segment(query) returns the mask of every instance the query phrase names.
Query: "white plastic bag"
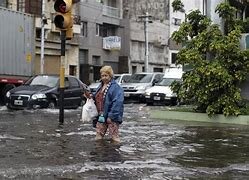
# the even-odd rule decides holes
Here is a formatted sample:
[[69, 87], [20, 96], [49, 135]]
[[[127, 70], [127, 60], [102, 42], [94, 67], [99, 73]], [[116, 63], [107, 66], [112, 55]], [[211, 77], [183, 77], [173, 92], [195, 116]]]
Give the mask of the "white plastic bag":
[[93, 99], [87, 99], [86, 103], [83, 105], [82, 110], [82, 115], [81, 120], [84, 122], [89, 122], [91, 121], [98, 116], [98, 112], [95, 104]]

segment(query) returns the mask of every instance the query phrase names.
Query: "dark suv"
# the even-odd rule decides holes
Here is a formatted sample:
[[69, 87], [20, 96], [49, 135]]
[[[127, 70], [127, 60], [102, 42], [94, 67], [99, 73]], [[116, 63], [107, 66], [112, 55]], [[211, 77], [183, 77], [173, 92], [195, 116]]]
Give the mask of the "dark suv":
[[[58, 75], [38, 75], [31, 78], [25, 83], [22, 85], [12, 89], [6, 93], [6, 107], [13, 109], [20, 109], [29, 108], [33, 109], [40, 108], [54, 108], [59, 106], [59, 99], [60, 95], [59, 86], [59, 80], [60, 80]], [[83, 93], [88, 87], [77, 78], [73, 76], [65, 76], [64, 103], [64, 108], [76, 108], [81, 105], [84, 100]]]

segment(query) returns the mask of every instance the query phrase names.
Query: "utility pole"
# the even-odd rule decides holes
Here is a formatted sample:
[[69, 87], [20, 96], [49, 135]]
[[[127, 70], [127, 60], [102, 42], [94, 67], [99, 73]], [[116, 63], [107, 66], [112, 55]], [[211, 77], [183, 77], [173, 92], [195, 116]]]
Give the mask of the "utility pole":
[[148, 71], [149, 62], [148, 64], [149, 56], [149, 51], [148, 47], [149, 49], [148, 33], [148, 23], [152, 23], [152, 21], [148, 19], [151, 18], [151, 14], [150, 16], [148, 12], [146, 12], [146, 15], [142, 15], [138, 17], [142, 19], [143, 19], [144, 25], [145, 42], [145, 72], [149, 72]]
[[42, 0], [42, 6], [41, 21], [41, 40], [40, 55], [40, 74], [43, 74], [44, 72], [44, 33], [45, 17], [45, 13], [44, 15], [45, 7], [45, 3], [44, 1], [46, 0]]
[[64, 121], [64, 96], [65, 80], [64, 82], [65, 76], [65, 57], [66, 41], [66, 32], [65, 30], [61, 30], [61, 59], [60, 76], [60, 100], [59, 117], [59, 124], [62, 125], [63, 125]]

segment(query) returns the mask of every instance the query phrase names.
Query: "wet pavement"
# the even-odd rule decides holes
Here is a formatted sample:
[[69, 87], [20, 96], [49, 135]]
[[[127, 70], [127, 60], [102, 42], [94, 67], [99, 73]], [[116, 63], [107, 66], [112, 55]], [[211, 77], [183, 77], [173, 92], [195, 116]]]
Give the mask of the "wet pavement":
[[150, 119], [149, 114], [150, 109], [157, 108], [161, 108], [160, 106], [148, 107], [142, 104], [125, 104], [124, 122], [120, 129], [121, 139], [121, 144], [115, 144], [110, 141], [109, 137], [102, 141], [96, 142], [94, 139], [95, 133], [90, 123], [81, 123], [80, 116], [81, 109], [71, 110], [65, 110], [65, 120], [62, 132], [58, 132], [58, 117], [59, 111], [46, 109], [40, 110], [9, 111], [4, 107], [0, 105], [0, 179], [42, 180], [87, 179], [91, 180], [98, 179], [146, 179], [185, 179], [248, 179], [249, 175], [249, 145], [248, 141], [249, 133], [249, 126], [236, 126], [216, 124], [205, 124], [176, 121], [162, 121]]

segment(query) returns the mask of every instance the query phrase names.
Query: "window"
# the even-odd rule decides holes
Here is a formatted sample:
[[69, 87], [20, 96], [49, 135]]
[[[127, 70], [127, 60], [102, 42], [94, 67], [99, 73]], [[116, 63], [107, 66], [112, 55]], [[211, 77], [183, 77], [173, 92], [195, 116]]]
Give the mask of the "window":
[[96, 24], [96, 36], [108, 37], [109, 36], [115, 36], [116, 34], [116, 33], [118, 26], [113, 25], [109, 24], [102, 24], [104, 25], [100, 24]]
[[163, 68], [156, 68], [158, 67], [154, 68], [153, 72], [163, 72]]
[[164, 75], [165, 74], [156, 74], [154, 79], [153, 82], [156, 83], [161, 81]]
[[25, 8], [25, 12], [28, 13], [33, 14], [40, 17], [41, 15], [42, 4], [42, 0], [33, 1], [29, 0], [31, 1], [26, 1]]
[[177, 26], [180, 26], [181, 24], [181, 19], [177, 18], [173, 18], [173, 24]]
[[67, 88], [71, 87], [70, 86], [68, 77], [65, 77], [64, 83], [64, 87]]
[[132, 74], [128, 82], [131, 83], [150, 83], [152, 81], [153, 75], [154, 74]]
[[171, 56], [171, 64], [175, 64], [176, 62], [177, 53], [172, 53]]
[[76, 66], [74, 65], [69, 65], [69, 75], [77, 76], [76, 75]]
[[81, 22], [81, 32], [82, 36], [87, 37], [88, 30], [87, 29], [87, 22]]
[[79, 88], [80, 87], [79, 83], [75, 78], [69, 77], [71, 88]]
[[103, 37], [114, 36], [116, 35], [116, 32], [117, 26], [116, 26], [109, 24], [103, 24]]
[[92, 56], [92, 64], [97, 65], [101, 65], [101, 61], [100, 56]]
[[132, 66], [132, 74], [136, 73], [137, 71], [137, 66]]
[[25, 0], [18, 0], [17, 3], [17, 11], [25, 12]]
[[36, 29], [36, 38], [39, 38], [40, 40], [41, 36], [41, 29]]
[[7, 4], [6, 0], [0, 0], [0, 6], [7, 8]]

